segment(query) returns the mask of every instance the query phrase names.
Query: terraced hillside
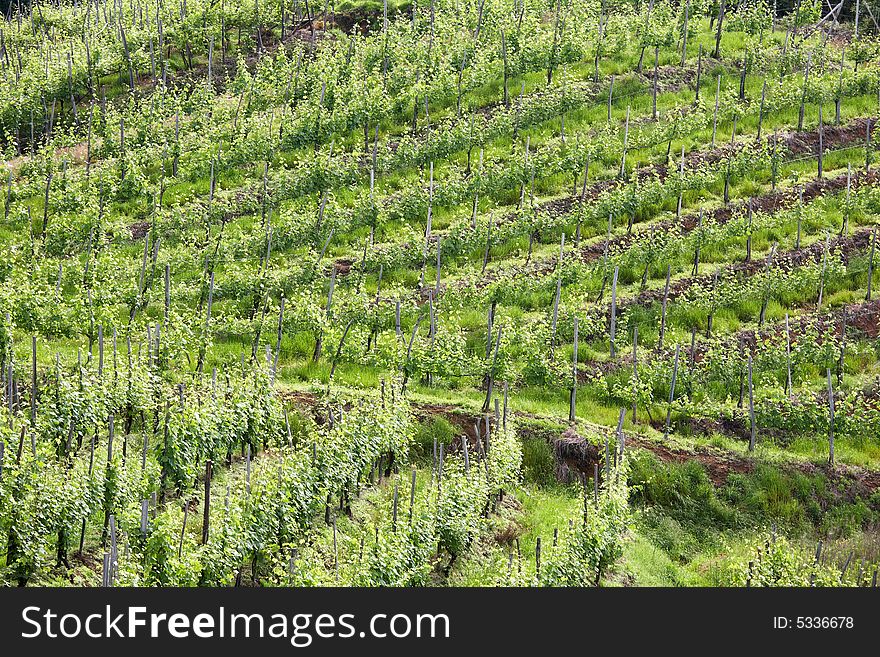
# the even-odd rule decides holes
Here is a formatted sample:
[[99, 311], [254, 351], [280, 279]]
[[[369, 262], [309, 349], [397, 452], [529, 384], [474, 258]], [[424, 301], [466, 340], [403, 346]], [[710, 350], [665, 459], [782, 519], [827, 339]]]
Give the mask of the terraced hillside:
[[315, 585], [873, 585], [880, 560], [880, 314], [877, 239], [880, 187], [875, 151], [880, 104], [880, 30], [869, 2], [831, 9], [817, 2], [726, 1], [438, 0], [394, 5], [187, 0], [53, 1], [11, 6], [0, 28], [0, 123], [6, 168], [0, 224], [0, 581], [11, 585], [260, 586]]

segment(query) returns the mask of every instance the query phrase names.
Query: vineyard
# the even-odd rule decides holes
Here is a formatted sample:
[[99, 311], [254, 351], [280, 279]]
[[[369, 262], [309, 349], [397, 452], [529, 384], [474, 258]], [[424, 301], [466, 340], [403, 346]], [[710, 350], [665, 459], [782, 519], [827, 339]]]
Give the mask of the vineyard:
[[876, 586], [880, 557], [880, 313], [877, 236], [880, 213], [880, 5], [868, 0], [533, 0], [343, 0], [38, 0], [4, 3], [0, 27], [0, 249], [0, 584], [8, 586]]

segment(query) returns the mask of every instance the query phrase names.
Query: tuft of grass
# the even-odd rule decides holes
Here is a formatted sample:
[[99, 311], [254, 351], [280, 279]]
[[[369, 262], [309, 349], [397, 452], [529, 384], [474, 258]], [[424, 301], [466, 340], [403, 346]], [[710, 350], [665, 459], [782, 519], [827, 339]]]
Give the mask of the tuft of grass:
[[435, 439], [437, 444], [449, 445], [456, 433], [455, 427], [445, 418], [441, 416], [433, 416], [429, 419], [418, 423], [411, 448], [411, 456], [416, 462], [432, 463]]
[[557, 485], [555, 469], [555, 458], [547, 441], [542, 437], [529, 437], [522, 440], [523, 468], [524, 480], [541, 488], [549, 488]]

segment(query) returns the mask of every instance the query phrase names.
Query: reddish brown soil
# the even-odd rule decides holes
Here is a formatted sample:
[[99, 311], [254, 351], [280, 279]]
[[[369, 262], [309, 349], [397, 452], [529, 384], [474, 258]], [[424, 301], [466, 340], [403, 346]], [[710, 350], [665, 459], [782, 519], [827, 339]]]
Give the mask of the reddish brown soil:
[[151, 223], [148, 221], [140, 221], [130, 225], [128, 228], [132, 240], [137, 241], [142, 240], [151, 229]]
[[341, 259], [334, 262], [334, 267], [335, 267], [337, 276], [344, 276], [349, 274], [353, 266], [353, 262], [349, 259]]

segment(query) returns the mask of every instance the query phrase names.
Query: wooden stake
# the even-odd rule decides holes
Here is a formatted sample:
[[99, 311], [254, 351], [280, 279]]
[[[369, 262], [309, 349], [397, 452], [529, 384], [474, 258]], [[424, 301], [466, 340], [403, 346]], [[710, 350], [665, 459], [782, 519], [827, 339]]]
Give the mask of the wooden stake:
[[205, 494], [203, 524], [202, 531], [202, 545], [208, 544], [209, 536], [210, 510], [211, 498], [212, 460], [208, 459], [205, 464], [205, 477], [204, 488]]
[[[413, 514], [415, 493], [416, 489], [416, 479], [417, 471], [415, 467], [413, 467], [411, 473], [411, 479], [410, 498], [408, 520], [410, 527], [412, 524]], [[436, 444], [435, 446], [435, 454], [436, 452]]]
[[808, 52], [807, 56], [807, 60], [805, 64], [803, 85], [802, 90], [802, 95], [799, 110], [797, 130], [800, 133], [803, 129], [803, 125], [805, 109], [805, 103], [807, 91], [807, 85], [811, 62], [811, 53]]
[[[613, 73], [610, 77], [609, 92], [608, 98], [607, 113], [607, 118], [609, 124], [612, 120], [612, 104], [614, 87], [614, 83], [615, 77]], [[10, 175], [11, 177], [11, 170]]]
[[670, 285], [671, 265], [667, 266], [665, 287], [661, 305], [661, 321], [659, 335], [658, 345], [657, 349], [660, 350], [663, 348], [663, 344], [665, 332], [666, 320], [666, 314], [669, 290]]
[[655, 55], [654, 74], [652, 94], [652, 120], [657, 120], [657, 103], [658, 81], [659, 46], [655, 46]]
[[785, 393], [790, 396], [792, 393], [792, 380], [791, 357], [791, 339], [788, 313], [786, 313], [785, 318], [786, 348], [786, 359], [787, 375]]
[[714, 111], [713, 116], [713, 127], [712, 132], [711, 147], [715, 148], [717, 129], [717, 123], [719, 102], [721, 78], [720, 73], [717, 77], [717, 83], [716, 90]]
[[393, 507], [392, 528], [392, 532], [396, 533], [397, 520], [398, 512], [398, 484], [395, 484], [393, 495]]
[[540, 536], [536, 538], [536, 579], [540, 582], [541, 574], [541, 538]]
[[664, 432], [664, 439], [668, 439], [671, 417], [672, 405], [674, 400], [675, 390], [675, 386], [679, 361], [680, 350], [680, 346], [676, 345], [672, 378], [671, 381], [669, 401]]
[[825, 274], [827, 266], [827, 262], [829, 247], [829, 236], [826, 235], [825, 246], [823, 253], [822, 268], [821, 270], [820, 285], [817, 303], [817, 310], [821, 308], [824, 290], [825, 278]]
[[[634, 385], [637, 389], [639, 380], [638, 369], [638, 355], [637, 351], [638, 341], [638, 326], [636, 325], [633, 329], [633, 377]], [[633, 422], [636, 423], [637, 411], [637, 397], [634, 393], [633, 400]]]
[[614, 270], [612, 282], [612, 299], [610, 325], [610, 354], [611, 358], [614, 358], [616, 354], [616, 333], [617, 289], [617, 285], [619, 273], [619, 268], [617, 265]]
[[684, 21], [683, 25], [682, 42], [682, 51], [680, 63], [680, 68], [684, 68], [687, 54], [688, 21], [689, 20], [690, 0], [687, 0], [685, 7]]
[[760, 141], [762, 134], [762, 126], [764, 114], [764, 110], [766, 94], [767, 82], [766, 83], [766, 76], [763, 81], [759, 113], [757, 133], [757, 140]]
[[184, 503], [183, 506], [183, 519], [182, 526], [179, 538], [178, 553], [178, 559], [182, 558], [182, 551], [183, 545], [186, 529], [188, 517], [188, 510], [189, 512], [188, 504]]
[[756, 428], [754, 404], [752, 365], [752, 357], [750, 353], [748, 356], [748, 379], [749, 401], [750, 434], [749, 447], [750, 452], [754, 451], [756, 442]]
[[[246, 493], [249, 497], [251, 490], [250, 482], [251, 468], [251, 447], [249, 443], [246, 446]], [[314, 460], [314, 443], [313, 445], [313, 462]]]
[[145, 539], [148, 533], [149, 527], [149, 500], [145, 497], [141, 502], [140, 531], [143, 538]]

